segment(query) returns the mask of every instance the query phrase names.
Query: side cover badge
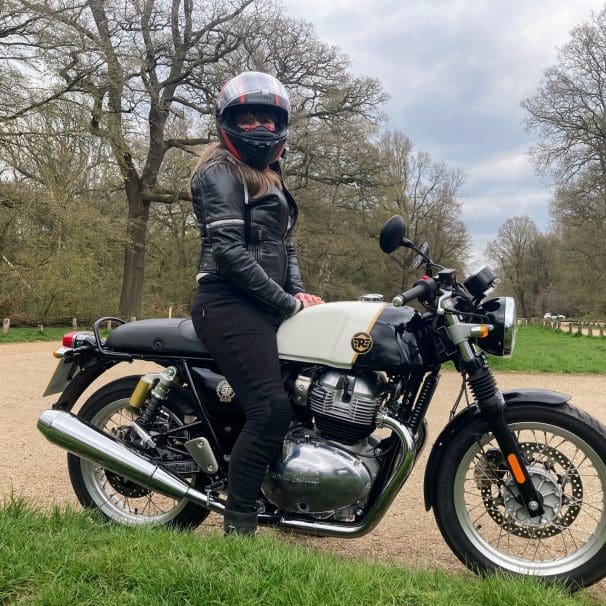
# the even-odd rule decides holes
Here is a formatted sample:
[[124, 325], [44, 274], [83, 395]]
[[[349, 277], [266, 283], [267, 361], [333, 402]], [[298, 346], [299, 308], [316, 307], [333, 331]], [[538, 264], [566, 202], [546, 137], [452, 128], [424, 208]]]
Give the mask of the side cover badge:
[[365, 354], [372, 349], [373, 343], [372, 337], [368, 333], [364, 332], [358, 332], [352, 337], [351, 342], [351, 346], [354, 351], [359, 354]]
[[235, 393], [233, 389], [230, 385], [227, 380], [223, 380], [218, 383], [216, 388], [216, 392], [220, 402], [225, 403], [231, 403], [235, 395]]

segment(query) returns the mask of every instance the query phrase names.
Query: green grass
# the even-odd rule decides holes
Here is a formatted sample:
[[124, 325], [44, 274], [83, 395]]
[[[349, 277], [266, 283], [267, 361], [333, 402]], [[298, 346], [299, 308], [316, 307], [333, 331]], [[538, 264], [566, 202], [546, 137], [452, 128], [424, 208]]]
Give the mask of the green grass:
[[73, 330], [72, 328], [62, 327], [45, 327], [42, 333], [36, 328], [10, 328], [6, 335], [0, 332], [0, 343], [24, 342], [47, 341], [61, 341], [61, 339], [64, 334]]
[[490, 355], [490, 364], [492, 368], [502, 371], [573, 373], [602, 374], [606, 373], [606, 337], [591, 337], [577, 334], [573, 335], [548, 328], [535, 326], [520, 326], [517, 332], [514, 352], [511, 358], [500, 358]]
[[127, 528], [96, 522], [86, 513], [69, 511], [44, 513], [35, 510], [21, 501], [10, 501], [0, 511], [0, 604], [59, 606], [144, 606], [229, 605], [240, 606], [283, 605], [302, 606], [383, 605], [448, 606], [455, 604], [490, 606], [588, 605], [596, 602], [584, 592], [571, 597], [562, 588], [545, 586], [532, 579], [479, 578], [465, 574], [455, 575], [437, 571], [411, 572], [399, 566], [346, 560], [327, 554], [314, 552], [272, 535], [224, 538], [218, 534], [208, 535], [185, 534], [163, 529]]

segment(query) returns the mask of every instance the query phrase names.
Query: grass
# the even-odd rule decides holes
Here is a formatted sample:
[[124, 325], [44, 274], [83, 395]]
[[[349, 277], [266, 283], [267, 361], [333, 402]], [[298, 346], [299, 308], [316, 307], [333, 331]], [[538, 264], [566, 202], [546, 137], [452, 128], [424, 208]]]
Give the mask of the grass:
[[43, 341], [60, 341], [64, 334], [73, 330], [72, 328], [62, 327], [45, 327], [42, 333], [36, 328], [10, 328], [6, 335], [0, 332], [0, 343], [28, 342]]
[[559, 587], [546, 586], [533, 579], [480, 578], [437, 571], [413, 572], [395, 565], [346, 560], [327, 554], [314, 552], [272, 535], [224, 538], [218, 534], [205, 536], [151, 528], [128, 528], [96, 522], [89, 514], [67, 510], [43, 513], [20, 501], [8, 501], [0, 511], [0, 604], [60, 606], [150, 606], [223, 605], [246, 606], [279, 605], [298, 606], [387, 605], [444, 606], [454, 604], [492, 606], [513, 605], [588, 606], [596, 601], [583, 592], [572, 596]]
[[512, 358], [501, 358], [490, 355], [490, 364], [492, 368], [501, 371], [547, 372], [565, 373], [606, 374], [606, 337], [591, 337], [577, 334], [573, 335], [544, 327], [534, 326], [520, 326], [517, 331], [515, 348]]

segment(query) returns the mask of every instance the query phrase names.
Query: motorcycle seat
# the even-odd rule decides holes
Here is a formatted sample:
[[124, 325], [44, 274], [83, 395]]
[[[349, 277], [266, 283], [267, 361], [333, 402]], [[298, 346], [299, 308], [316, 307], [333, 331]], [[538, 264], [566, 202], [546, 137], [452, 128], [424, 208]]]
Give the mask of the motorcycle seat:
[[173, 319], [157, 319], [141, 320], [123, 324], [115, 328], [106, 339], [105, 347], [118, 352], [178, 355], [186, 357], [210, 357], [207, 349], [198, 336], [190, 319], [177, 318]]

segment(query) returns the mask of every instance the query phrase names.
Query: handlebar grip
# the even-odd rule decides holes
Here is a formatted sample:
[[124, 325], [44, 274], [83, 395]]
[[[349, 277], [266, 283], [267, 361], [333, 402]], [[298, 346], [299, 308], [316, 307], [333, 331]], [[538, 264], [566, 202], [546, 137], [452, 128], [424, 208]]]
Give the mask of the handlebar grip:
[[417, 299], [434, 293], [437, 287], [435, 280], [431, 279], [426, 280], [421, 280], [415, 283], [415, 285], [410, 289], [398, 295], [392, 300], [392, 304], [396, 307], [400, 307], [413, 300]]

